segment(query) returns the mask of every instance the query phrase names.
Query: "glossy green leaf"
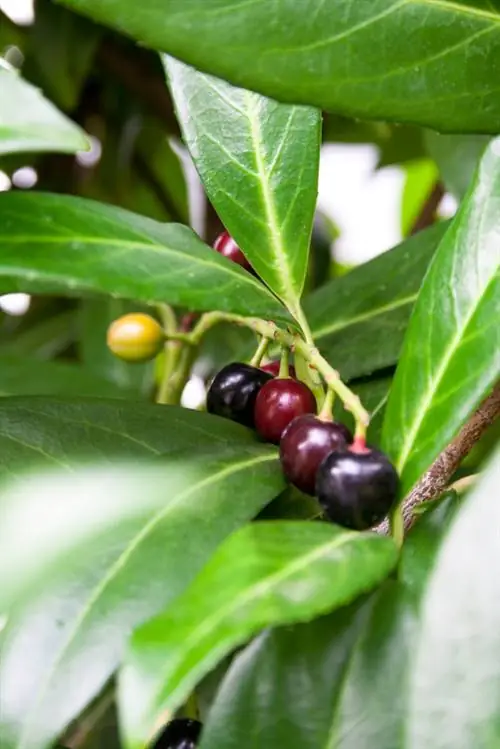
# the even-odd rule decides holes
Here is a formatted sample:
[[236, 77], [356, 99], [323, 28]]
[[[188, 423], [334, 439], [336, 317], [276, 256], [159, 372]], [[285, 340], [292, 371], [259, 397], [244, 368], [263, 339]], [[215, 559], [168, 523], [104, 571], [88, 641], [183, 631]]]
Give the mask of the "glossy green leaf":
[[489, 137], [480, 135], [446, 135], [431, 131], [425, 131], [425, 144], [429, 154], [434, 160], [439, 168], [442, 180], [446, 188], [457, 200], [461, 200], [468, 191], [481, 157], [490, 139]]
[[189, 228], [175, 224], [163, 224], [117, 208], [69, 196], [31, 193], [6, 193], [0, 196], [0, 231], [2, 235], [0, 254], [0, 280], [3, 290], [14, 290], [76, 294], [102, 293], [149, 303], [167, 302], [200, 310], [218, 309], [244, 314], [284, 318], [285, 312], [279, 303], [259, 281], [203, 244]]
[[203, 74], [171, 58], [165, 57], [165, 64], [174, 101], [186, 144], [194, 160], [208, 195], [223, 223], [238, 243], [259, 275], [292, 311], [296, 314], [307, 271], [309, 248], [317, 191], [321, 129], [321, 113], [313, 108], [284, 105]]
[[405, 543], [398, 580], [388, 580], [370, 598], [359, 600], [355, 605], [308, 624], [278, 629], [260, 636], [235, 658], [224, 680], [206, 721], [200, 749], [232, 749], [237, 746], [253, 749], [276, 746], [291, 749], [402, 749], [401, 729], [405, 716], [408, 692], [405, 687], [418, 619], [419, 601], [443, 533], [455, 509], [455, 503], [439, 507], [420, 521]]
[[[249, 431], [210, 416], [173, 408], [142, 405], [94, 404], [71, 405], [13, 399], [10, 411], [2, 404], [2, 455], [7, 471], [19, 472], [21, 455], [25, 472], [27, 458], [67, 469], [56, 474], [36, 474], [0, 491], [2, 522], [0, 533], [0, 610], [13, 609], [3, 640], [0, 667], [0, 733], [11, 749], [46, 749], [75, 716], [93, 699], [119, 664], [127, 636], [138, 625], [159, 611], [184, 589], [225, 537], [252, 517], [284, 487], [275, 450], [257, 443]], [[108, 459], [108, 467], [77, 471], [77, 456]], [[155, 456], [155, 466], [133, 467], [130, 457]], [[127, 466], [109, 463], [113, 456], [128, 457]], [[18, 674], [29, 670], [30, 678], [19, 683]], [[8, 446], [17, 460], [9, 460]]]
[[331, 281], [305, 299], [304, 308], [312, 329], [315, 340], [323, 354], [328, 358], [346, 379], [363, 376], [396, 363], [399, 357], [406, 327], [424, 275], [437, 246], [445, 230], [445, 225], [439, 224], [407, 240], [392, 250], [351, 271], [346, 275]]
[[0, 356], [0, 396], [41, 395], [75, 396], [119, 398], [130, 396], [133, 392], [131, 385], [124, 383], [120, 386], [101, 376], [91, 370], [76, 364], [56, 361], [45, 361], [32, 357]]
[[410, 706], [406, 736], [408, 749], [439, 749], [450, 746], [454, 749], [491, 748], [498, 746], [500, 741], [500, 583], [498, 574], [500, 509], [498, 488], [500, 483], [500, 455], [498, 451], [482, 479], [466, 501], [442, 546], [423, 601], [421, 625], [415, 644], [415, 661], [410, 684]]
[[354, 3], [350, 0], [325, 0], [314, 5], [294, 0], [168, 0], [145, 0], [140, 6], [133, 0], [61, 0], [66, 5], [122, 30], [152, 47], [166, 52], [200, 69], [278, 99], [311, 104], [341, 114], [430, 125], [439, 130], [497, 133], [500, 108], [497, 92], [496, 61], [500, 9], [497, 0], [377, 0]]
[[120, 679], [120, 717], [126, 746], [135, 749], [144, 746], [172, 711], [180, 707], [196, 683], [224, 656], [259, 630], [270, 625], [307, 621], [322, 613], [350, 602], [363, 592], [369, 590], [388, 574], [397, 561], [397, 551], [391, 539], [373, 534], [358, 534], [322, 523], [278, 522], [251, 524], [235, 534], [221, 547], [189, 588], [173, 605], [134, 634]]
[[80, 327], [80, 335], [79, 348], [80, 358], [86, 370], [93, 373], [119, 389], [125, 389], [136, 394], [150, 395], [153, 389], [154, 381], [154, 362], [130, 364], [113, 355], [107, 346], [106, 337], [108, 327], [114, 320], [127, 313], [145, 310], [139, 305], [108, 297], [105, 298], [82, 300], [79, 319]]
[[439, 175], [438, 169], [435, 163], [430, 159], [420, 159], [406, 164], [404, 169], [406, 177], [402, 196], [401, 215], [401, 225], [403, 237], [410, 234], [418, 218], [438, 179]]
[[2, 114], [0, 121], [0, 154], [43, 151], [66, 152], [70, 153], [88, 149], [88, 141], [83, 131], [55, 108], [49, 101], [44, 98], [40, 91], [22, 79], [19, 74], [0, 60], [0, 110]]
[[383, 445], [394, 461], [402, 481], [402, 494], [410, 489], [447, 444], [451, 441], [467, 418], [500, 375], [500, 254], [498, 250], [498, 234], [500, 230], [500, 140], [494, 140], [487, 150], [471, 191], [442, 241], [423, 284], [405, 339], [405, 343], [388, 402], [383, 431]]

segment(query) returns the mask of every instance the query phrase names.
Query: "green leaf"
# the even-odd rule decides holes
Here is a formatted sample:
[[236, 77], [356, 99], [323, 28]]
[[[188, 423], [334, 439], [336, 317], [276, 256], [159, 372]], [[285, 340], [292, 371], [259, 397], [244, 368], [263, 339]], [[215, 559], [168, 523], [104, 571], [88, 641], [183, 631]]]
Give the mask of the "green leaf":
[[165, 64], [174, 101], [186, 144], [194, 160], [208, 195], [224, 224], [243, 250], [257, 273], [281, 299], [296, 317], [307, 271], [309, 249], [317, 191], [321, 129], [321, 113], [313, 108], [284, 105], [203, 74], [171, 58], [165, 57]]
[[2, 115], [0, 126], [0, 154], [23, 152], [52, 151], [73, 153], [80, 150], [88, 150], [88, 141], [83, 131], [61, 113], [35, 88], [21, 78], [19, 74], [8, 66], [4, 61], [0, 60], [0, 100]]
[[423, 600], [421, 626], [415, 642], [415, 660], [410, 683], [411, 697], [407, 731], [407, 745], [413, 749], [451, 747], [455, 749], [498, 747], [500, 739], [500, 670], [499, 666], [500, 640], [500, 585], [498, 576], [500, 505], [498, 501], [498, 489], [500, 482], [500, 455], [498, 451], [481, 481], [467, 499], [442, 546]]
[[20, 357], [4, 355], [0, 355], [0, 396], [41, 395], [76, 396], [119, 398], [130, 396], [133, 392], [131, 384], [127, 394], [127, 383], [122, 383], [121, 388], [91, 370], [76, 364], [57, 361], [45, 361], [32, 357]]
[[279, 629], [263, 634], [234, 659], [209, 713], [199, 749], [232, 749], [237, 746], [253, 749], [264, 747], [285, 747], [295, 749], [402, 749], [401, 729], [405, 716], [408, 692], [405, 688], [418, 618], [420, 597], [443, 533], [456, 506], [449, 503], [438, 508], [420, 521], [408, 538], [404, 546], [398, 580], [388, 580], [370, 598], [359, 600], [352, 606], [307, 624]]
[[209, 73], [228, 79], [233, 83], [284, 100], [311, 104], [340, 114], [429, 125], [439, 130], [497, 133], [500, 110], [495, 71], [500, 13], [497, 2], [482, 0], [398, 0], [353, 3], [349, 0], [326, 0], [313, 6], [294, 0], [261, 0], [257, 2], [220, 0], [146, 0], [139, 6], [134, 0], [60, 0], [66, 5], [116, 27], [151, 47], [168, 53]]
[[286, 319], [286, 313], [279, 303], [259, 281], [203, 244], [189, 228], [175, 224], [162, 224], [121, 209], [69, 196], [14, 192], [0, 195], [0, 231], [2, 235], [2, 246], [0, 250], [0, 277], [3, 290], [75, 294], [101, 293], [151, 303], [167, 302], [200, 310], [216, 309], [250, 315], [268, 316]]
[[28, 54], [27, 63], [23, 69], [30, 79], [41, 85], [43, 89], [57, 105], [66, 110], [73, 110], [78, 103], [83, 85], [91, 67], [98, 43], [103, 29], [83, 18], [47, 0], [37, 0], [35, 22], [30, 28], [27, 43]]
[[490, 140], [488, 136], [474, 135], [446, 135], [431, 131], [425, 131], [425, 144], [430, 155], [439, 167], [442, 179], [447, 189], [456, 199], [461, 200], [467, 193], [481, 157]]
[[131, 393], [147, 395], [151, 393], [154, 382], [154, 364], [150, 362], [143, 364], [130, 364], [113, 355], [107, 345], [106, 338], [108, 326], [116, 319], [129, 312], [145, 311], [140, 305], [109, 298], [82, 300], [80, 312], [80, 343], [79, 347], [80, 357], [86, 370], [92, 373], [118, 388], [129, 390]]
[[382, 580], [390, 572], [397, 560], [397, 551], [391, 539], [373, 534], [358, 534], [320, 523], [276, 522], [251, 524], [237, 533], [221, 547], [186, 592], [173, 605], [134, 634], [121, 676], [119, 689], [120, 715], [126, 747], [142, 749], [172, 712], [180, 707], [198, 681], [217, 664], [220, 659], [259, 630], [270, 625], [307, 621], [322, 613], [350, 602]]
[[321, 351], [334, 365], [346, 380], [362, 376], [397, 363], [408, 321], [426, 270], [445, 229], [445, 224], [439, 224], [407, 240], [392, 250], [330, 282], [305, 299], [304, 308], [312, 329], [314, 338]]
[[394, 461], [401, 478], [403, 495], [409, 490], [451, 440], [500, 375], [500, 330], [498, 323], [500, 312], [500, 255], [498, 251], [498, 234], [500, 230], [500, 140], [495, 140], [486, 152], [471, 190], [441, 243], [424, 282], [407, 331], [404, 347], [391, 390], [383, 428], [383, 445]]
[[431, 194], [438, 178], [439, 174], [436, 164], [430, 159], [421, 159], [408, 163], [405, 167], [406, 178], [403, 191], [401, 211], [401, 224], [403, 236], [409, 235], [417, 220], [426, 201]]
[[[119, 664], [129, 632], [163, 608], [187, 586], [225, 537], [252, 517], [284, 487], [276, 451], [257, 443], [251, 433], [213, 417], [166, 407], [94, 405], [67, 406], [45, 403], [34, 416], [27, 401], [18, 400], [9, 413], [0, 402], [2, 414], [2, 449], [10, 440], [19, 465], [19, 443], [25, 439], [41, 452], [46, 450], [45, 464], [55, 462], [68, 469], [55, 474], [35, 474], [0, 491], [2, 522], [0, 530], [0, 611], [12, 610], [3, 638], [0, 668], [0, 732], [10, 749], [47, 749], [58, 735], [98, 693]], [[109, 462], [113, 456], [160, 456], [152, 467]], [[77, 454], [109, 459], [107, 468], [77, 469]], [[19, 682], [19, 674], [29, 670], [30, 678]], [[10, 469], [9, 455], [1, 454]]]

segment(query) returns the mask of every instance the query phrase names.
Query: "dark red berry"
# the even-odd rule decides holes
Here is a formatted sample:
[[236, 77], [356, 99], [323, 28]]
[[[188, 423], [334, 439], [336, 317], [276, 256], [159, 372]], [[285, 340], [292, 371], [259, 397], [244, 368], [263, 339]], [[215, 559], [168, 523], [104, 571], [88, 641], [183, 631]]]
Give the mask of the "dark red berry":
[[[271, 374], [276, 377], [279, 375], [280, 367], [280, 360], [276, 360], [260, 366], [262, 370]], [[296, 379], [296, 372], [294, 367], [290, 365], [289, 368], [289, 377]]]
[[216, 239], [212, 247], [219, 253], [225, 257], [239, 265], [248, 271], [252, 271], [252, 267], [245, 256], [242, 251], [228, 232], [224, 230]]
[[313, 495], [315, 491], [316, 474], [321, 463], [327, 455], [333, 451], [339, 451], [346, 450], [348, 445], [352, 442], [352, 434], [346, 426], [340, 423], [324, 421], [310, 414], [296, 418], [289, 424], [282, 436], [280, 444], [280, 457], [283, 471], [288, 480], [303, 492]]
[[202, 729], [202, 724], [196, 720], [184, 719], [175, 719], [168, 724], [151, 749], [195, 749]]
[[383, 520], [390, 511], [397, 498], [399, 480], [396, 470], [383, 452], [372, 448], [366, 448], [362, 451], [333, 452], [324, 459], [319, 468], [316, 479], [316, 494], [329, 520], [344, 527], [359, 530], [365, 530], [374, 526]]
[[316, 401], [312, 392], [304, 383], [288, 378], [282, 379], [273, 379], [262, 387], [257, 397], [255, 405], [255, 426], [261, 437], [270, 442], [278, 444], [284, 431], [293, 419], [304, 414], [316, 412]]
[[245, 363], [232, 363], [223, 368], [215, 377], [208, 391], [207, 398], [207, 412], [230, 419], [250, 427], [254, 427], [254, 410], [257, 396], [263, 385], [273, 378], [270, 374]]

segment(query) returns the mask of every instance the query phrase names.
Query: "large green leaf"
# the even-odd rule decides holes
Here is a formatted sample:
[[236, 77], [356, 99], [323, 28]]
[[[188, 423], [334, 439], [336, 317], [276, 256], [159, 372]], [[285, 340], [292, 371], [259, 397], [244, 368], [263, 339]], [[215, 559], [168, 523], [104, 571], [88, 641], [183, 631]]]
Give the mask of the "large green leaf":
[[70, 363], [55, 361], [45, 361], [32, 357], [0, 356], [0, 396], [41, 395], [77, 396], [119, 398], [130, 396], [133, 392], [131, 384], [123, 382], [119, 385], [85, 367]]
[[428, 124], [440, 130], [497, 132], [500, 107], [497, 91], [496, 63], [500, 10], [497, 0], [376, 0], [354, 3], [350, 0], [323, 0], [312, 5], [295, 0], [184, 0], [145, 0], [139, 5], [133, 0], [60, 0], [74, 9], [86, 13], [186, 62], [237, 84], [280, 99], [311, 104], [339, 113], [364, 117]]
[[[127, 636], [136, 626], [159, 611], [190, 582], [225, 536], [253, 517], [284, 485], [275, 451], [257, 443], [251, 433], [205, 415], [164, 407], [95, 405], [71, 407], [53, 403], [34, 413], [19, 400], [12, 413], [2, 409], [2, 448], [9, 443], [13, 452], [25, 436], [40, 453], [46, 450], [45, 464], [57, 462], [69, 470], [52, 475], [36, 474], [0, 492], [2, 523], [0, 531], [0, 611], [14, 606], [3, 638], [0, 668], [0, 733], [10, 749], [45, 749], [100, 690], [119, 663]], [[99, 470], [77, 471], [75, 454], [83, 453], [104, 457], [148, 454], [161, 457], [148, 467], [113, 464]], [[19, 674], [29, 671], [30, 678], [19, 682]]]
[[21, 78], [19, 74], [0, 60], [0, 111], [2, 112], [0, 120], [0, 154], [41, 151], [74, 152], [88, 149], [88, 141], [83, 131], [61, 113], [35, 88]]
[[409, 671], [422, 591], [442, 536], [457, 505], [448, 502], [422, 519], [406, 541], [397, 582], [390, 579], [367, 600], [358, 601], [356, 605], [307, 624], [263, 634], [236, 657], [209, 712], [200, 749], [232, 749], [237, 746], [253, 749], [264, 747], [286, 747], [290, 749], [402, 749], [401, 737], [409, 691], [404, 687]]
[[350, 602], [382, 580], [397, 562], [397, 551], [391, 539], [373, 534], [359, 534], [321, 523], [275, 521], [250, 525], [235, 534], [221, 547], [186, 592], [163, 613], [134, 633], [120, 681], [120, 714], [126, 746], [135, 749], [143, 748], [171, 712], [180, 707], [197, 681], [214, 667], [220, 659], [259, 630], [270, 625], [307, 621], [322, 613]]
[[500, 375], [500, 257], [498, 239], [500, 228], [500, 139], [492, 142], [486, 152], [471, 190], [439, 247], [425, 280], [406, 335], [404, 347], [391, 391], [384, 422], [383, 443], [395, 463], [402, 480], [402, 492], [409, 490], [447, 444], [451, 441], [467, 418]]
[[167, 302], [200, 310], [217, 309], [251, 315], [284, 317], [285, 313], [280, 304], [257, 279], [203, 244], [189, 228], [175, 224], [163, 224], [118, 208], [74, 197], [32, 193], [6, 193], [0, 196], [0, 230], [2, 237], [0, 252], [0, 278], [3, 290], [15, 290], [74, 294], [103, 293], [150, 303]]
[[293, 312], [297, 310], [307, 271], [309, 248], [317, 191], [321, 129], [321, 113], [314, 108], [281, 104], [252, 92], [236, 88], [220, 80], [204, 74], [171, 58], [165, 57], [165, 64], [184, 139], [195, 162], [209, 197], [225, 225], [246, 254], [254, 269]]
[[408, 321], [426, 270], [445, 229], [445, 225], [440, 224], [416, 235], [390, 251], [330, 282], [305, 299], [304, 308], [312, 329], [315, 340], [321, 350], [346, 379], [362, 376], [395, 364], [399, 357]]
[[425, 144], [430, 155], [435, 161], [440, 171], [442, 180], [446, 188], [456, 199], [461, 200], [467, 192], [481, 157], [489, 141], [488, 136], [478, 135], [450, 135], [442, 134], [432, 131], [425, 131]]
[[443, 544], [425, 595], [420, 631], [414, 645], [416, 654], [410, 685], [410, 709], [407, 732], [407, 749], [439, 749], [446, 747], [461, 749], [498, 747], [500, 743], [500, 579], [498, 575], [499, 554], [498, 531], [500, 520], [499, 488], [500, 482], [500, 455], [498, 451], [485, 475], [466, 502]]

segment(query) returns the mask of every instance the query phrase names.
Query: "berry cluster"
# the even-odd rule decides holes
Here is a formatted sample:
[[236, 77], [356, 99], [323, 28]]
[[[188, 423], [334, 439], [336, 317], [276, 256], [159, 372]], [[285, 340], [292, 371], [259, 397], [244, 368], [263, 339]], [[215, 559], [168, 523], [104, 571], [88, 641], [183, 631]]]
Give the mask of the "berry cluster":
[[202, 728], [202, 724], [195, 720], [182, 718], [173, 720], [169, 723], [156, 741], [152, 749], [196, 749], [197, 744]]
[[291, 483], [305, 493], [316, 495], [328, 519], [342, 526], [363, 531], [374, 526], [388, 514], [397, 497], [398, 477], [395, 469], [383, 453], [356, 440], [345, 425], [317, 417], [315, 397], [306, 385], [292, 377], [274, 378], [269, 370], [275, 371], [277, 362], [260, 369], [244, 363], [232, 363], [223, 368], [212, 381], [207, 398], [207, 409], [210, 413], [230, 419], [255, 429], [262, 438], [280, 446], [280, 460], [285, 475]]

